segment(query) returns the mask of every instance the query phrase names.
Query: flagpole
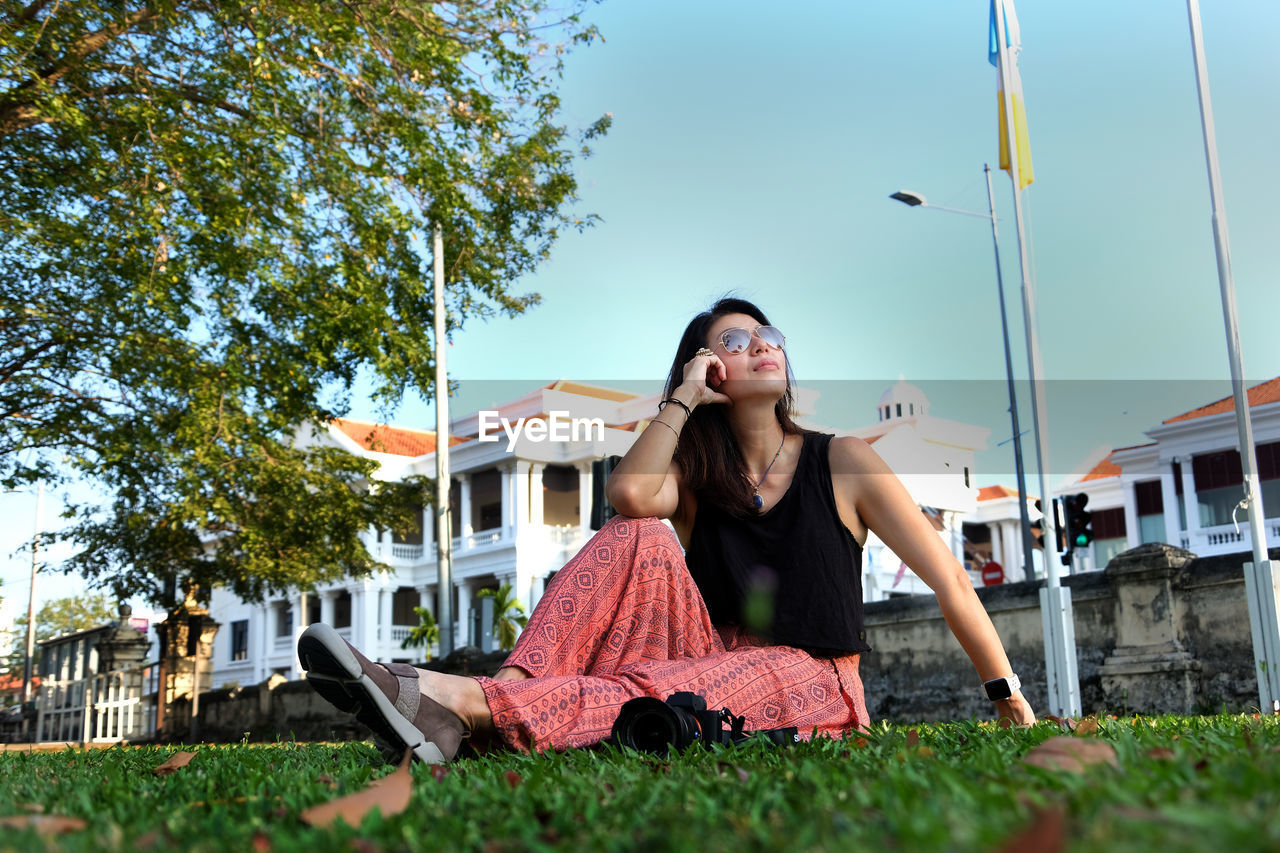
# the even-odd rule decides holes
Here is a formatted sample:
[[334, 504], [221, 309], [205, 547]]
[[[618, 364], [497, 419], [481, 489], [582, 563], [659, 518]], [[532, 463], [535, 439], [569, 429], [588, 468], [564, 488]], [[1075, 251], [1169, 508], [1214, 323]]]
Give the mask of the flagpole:
[[435, 355], [436, 465], [436, 488], [435, 511], [436, 520], [438, 616], [440, 657], [445, 657], [453, 651], [455, 631], [453, 609], [450, 496], [448, 386], [446, 366], [446, 310], [444, 296], [444, 257], [442, 229], [438, 222], [433, 227], [434, 331]]
[[1246, 510], [1251, 536], [1253, 562], [1244, 564], [1244, 569], [1261, 710], [1280, 712], [1280, 594], [1277, 588], [1277, 562], [1268, 560], [1265, 538], [1264, 515], [1257, 471], [1256, 454], [1242, 362], [1234, 284], [1231, 268], [1229, 240], [1204, 52], [1198, 0], [1187, 0], [1187, 4], [1212, 208], [1211, 217], [1226, 334], [1243, 478], [1243, 505]]
[[[1011, 351], [1002, 273], [999, 251], [997, 219], [994, 204], [994, 196], [989, 165], [984, 163], [984, 173], [987, 187], [996, 272], [1010, 409], [1016, 483], [1018, 488], [1019, 514], [1025, 578], [1030, 581], [1035, 579], [1033, 555], [1034, 550], [1027, 503], [1028, 490], [1026, 484], [1012, 355]], [[1010, 562], [1007, 554], [1004, 562]]]
[[1056, 522], [1048, 480], [1049, 445], [1042, 362], [1038, 337], [1033, 284], [1031, 280], [1021, 197], [1020, 159], [1008, 46], [1006, 42], [1005, 0], [993, 0], [996, 31], [1005, 126], [1022, 284], [1021, 289], [1026, 339], [1039, 486], [1044, 508], [1042, 549], [1046, 580], [1040, 595], [1045, 640], [1046, 682], [1051, 712], [1060, 716], [1079, 716], [1081, 706], [1070, 589], [1061, 585], [1055, 558]]

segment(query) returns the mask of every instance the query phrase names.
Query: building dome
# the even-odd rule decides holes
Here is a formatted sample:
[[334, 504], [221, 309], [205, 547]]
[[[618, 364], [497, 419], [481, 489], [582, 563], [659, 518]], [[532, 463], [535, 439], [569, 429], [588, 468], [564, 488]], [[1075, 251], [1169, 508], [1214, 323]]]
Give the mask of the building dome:
[[928, 413], [929, 402], [923, 391], [916, 386], [905, 381], [904, 375], [900, 374], [898, 382], [887, 390], [882, 395], [877, 406], [878, 421], [913, 418]]

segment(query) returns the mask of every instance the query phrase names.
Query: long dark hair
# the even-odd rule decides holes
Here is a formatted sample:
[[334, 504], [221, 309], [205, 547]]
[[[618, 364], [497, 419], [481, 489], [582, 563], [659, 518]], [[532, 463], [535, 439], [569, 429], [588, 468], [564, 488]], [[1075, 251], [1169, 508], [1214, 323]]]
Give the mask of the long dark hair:
[[[758, 514], [752, 503], [753, 485], [748, 478], [746, 465], [731, 429], [724, 405], [705, 405], [697, 407], [682, 429], [674, 458], [681, 470], [686, 485], [701, 501], [709, 500], [736, 517], [750, 517]], [[760, 325], [771, 325], [764, 314], [754, 303], [738, 298], [727, 297], [719, 300], [708, 310], [695, 316], [687, 326], [679, 343], [666, 384], [664, 396], [669, 396], [684, 381], [684, 367], [706, 343], [707, 333], [716, 320], [725, 315], [735, 313], [749, 315]], [[792, 419], [794, 377], [790, 358], [786, 358], [786, 390], [775, 406], [775, 414], [785, 434], [803, 434], [810, 431], [799, 427]]]

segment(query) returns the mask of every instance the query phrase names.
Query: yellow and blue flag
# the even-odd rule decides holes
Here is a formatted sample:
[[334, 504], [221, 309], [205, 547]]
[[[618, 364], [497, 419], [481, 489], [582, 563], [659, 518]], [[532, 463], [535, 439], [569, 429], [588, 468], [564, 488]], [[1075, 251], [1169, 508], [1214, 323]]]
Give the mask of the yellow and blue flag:
[[1014, 127], [1013, 142], [1017, 152], [1019, 189], [1023, 189], [1034, 181], [1034, 174], [1030, 151], [1024, 101], [1017, 60], [1021, 48], [1019, 27], [1012, 0], [992, 0], [990, 8], [989, 31], [989, 62], [997, 68], [997, 77], [1000, 168], [1010, 172], [1010, 135], [1008, 131], [1004, 84], [999, 65], [1000, 56], [996, 15], [998, 10], [1002, 12], [1006, 48], [1004, 55], [1008, 60], [1009, 93], [1012, 101]]

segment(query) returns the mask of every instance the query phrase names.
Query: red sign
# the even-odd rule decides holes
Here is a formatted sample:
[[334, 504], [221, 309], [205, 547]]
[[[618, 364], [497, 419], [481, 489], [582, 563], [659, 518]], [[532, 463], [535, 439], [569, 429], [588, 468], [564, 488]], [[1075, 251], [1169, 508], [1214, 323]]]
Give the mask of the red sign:
[[984, 566], [982, 570], [982, 579], [985, 586], [1001, 585], [1004, 581], [1004, 574], [1002, 566], [998, 563], [994, 561], [989, 561]]

